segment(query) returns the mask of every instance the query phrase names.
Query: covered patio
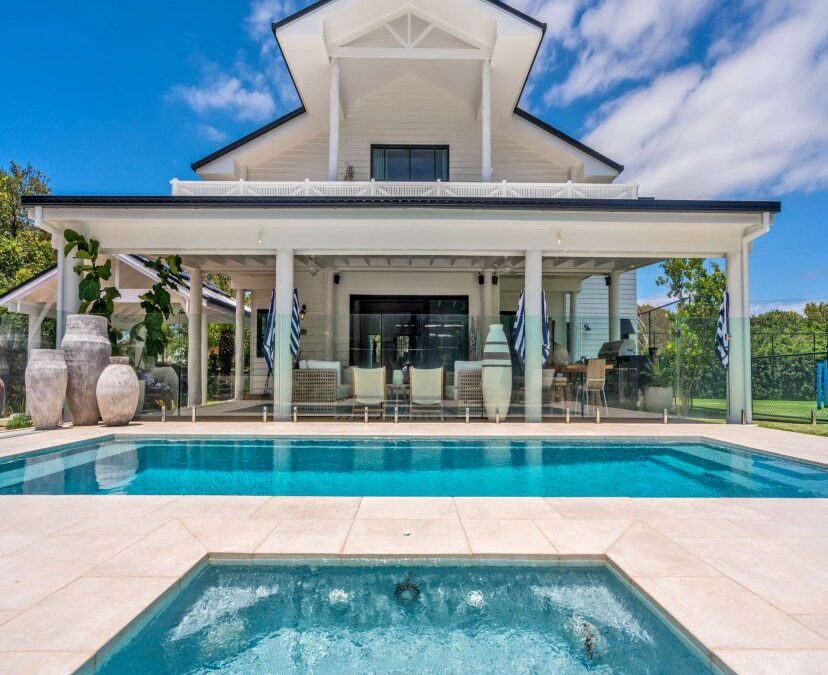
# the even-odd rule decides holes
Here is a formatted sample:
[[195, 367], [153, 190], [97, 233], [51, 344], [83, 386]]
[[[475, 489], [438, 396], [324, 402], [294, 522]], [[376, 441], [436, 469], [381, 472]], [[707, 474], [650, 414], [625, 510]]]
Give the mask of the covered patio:
[[[99, 240], [106, 254], [161, 255], [179, 251], [193, 283], [192, 307], [202, 306], [198, 295], [204, 272], [218, 272], [229, 276], [236, 293], [235, 402], [218, 407], [204, 406], [198, 414], [261, 416], [264, 405], [270, 418], [288, 420], [299, 414], [349, 415], [363, 410], [348, 373], [353, 367], [386, 367], [385, 416], [406, 415], [405, 386], [394, 372], [406, 365], [418, 368], [443, 367], [443, 412], [454, 418], [466, 418], [466, 408], [479, 410], [481, 401], [457, 397], [455, 363], [480, 361], [488, 325], [511, 321], [521, 290], [525, 290], [525, 361], [515, 364], [511, 415], [532, 422], [577, 411], [577, 378], [566, 372], [567, 388], [557, 387], [542, 354], [542, 294], [547, 293], [549, 327], [555, 344], [566, 348], [569, 368], [577, 370], [579, 361], [596, 358], [603, 344], [635, 337], [635, 316], [621, 316], [625, 274], [668, 257], [726, 258], [731, 314], [728, 420], [750, 419], [750, 401], [747, 261], [751, 240], [769, 229], [777, 204], [760, 202], [705, 202], [626, 199], [499, 197], [386, 198], [268, 197], [244, 196], [109, 197], [32, 197], [32, 214], [38, 226], [52, 232], [57, 246], [67, 226]], [[204, 404], [202, 319], [197, 310], [188, 314], [187, 407]], [[312, 387], [299, 390], [296, 371], [312, 361], [331, 365], [324, 396]], [[77, 309], [71, 260], [65, 260], [59, 277], [58, 314]], [[272, 293], [274, 297], [274, 354], [272, 374], [264, 364], [262, 324]], [[295, 360], [289, 348], [294, 288], [302, 306], [300, 351]], [[591, 282], [606, 286], [604, 305], [581, 307], [581, 290]], [[245, 297], [251, 307], [249, 364], [244, 361]], [[604, 406], [631, 415], [639, 414], [635, 404]]]

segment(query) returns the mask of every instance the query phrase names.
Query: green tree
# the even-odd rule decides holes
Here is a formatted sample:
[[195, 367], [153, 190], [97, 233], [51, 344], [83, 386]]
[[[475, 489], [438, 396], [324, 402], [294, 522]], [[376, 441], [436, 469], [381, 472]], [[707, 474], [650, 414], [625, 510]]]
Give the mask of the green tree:
[[0, 293], [4, 293], [53, 265], [56, 261], [56, 255], [48, 234], [36, 228], [28, 216], [27, 210], [22, 207], [22, 197], [26, 195], [49, 194], [50, 190], [47, 178], [39, 171], [29, 165], [23, 166], [12, 161], [7, 168], [0, 168]]

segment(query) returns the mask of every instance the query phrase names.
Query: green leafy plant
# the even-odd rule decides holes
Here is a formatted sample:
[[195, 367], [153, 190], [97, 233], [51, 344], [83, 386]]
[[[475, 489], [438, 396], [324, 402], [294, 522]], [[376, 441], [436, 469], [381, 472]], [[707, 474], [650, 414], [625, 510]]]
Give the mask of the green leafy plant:
[[114, 312], [114, 299], [121, 297], [120, 293], [116, 288], [103, 286], [102, 282], [110, 280], [112, 274], [111, 259], [107, 259], [103, 264], [99, 265], [98, 260], [100, 244], [97, 240], [87, 238], [71, 229], [65, 229], [64, 236], [66, 242], [63, 255], [68, 256], [74, 249], [76, 258], [80, 261], [73, 269], [81, 278], [79, 285], [80, 313], [90, 313], [105, 317], [107, 321], [109, 338], [113, 348], [117, 347], [117, 333], [112, 326], [112, 316]]
[[169, 290], [177, 290], [183, 283], [181, 276], [182, 270], [182, 261], [179, 255], [170, 255], [151, 260], [144, 260], [145, 266], [154, 271], [159, 279], [147, 292], [138, 297], [141, 301], [140, 305], [145, 313], [144, 319], [133, 327], [130, 331], [130, 340], [144, 341], [146, 355], [154, 357], [163, 355], [170, 340], [169, 332], [164, 330], [165, 323], [172, 314], [172, 303]]
[[672, 387], [673, 381], [673, 370], [668, 366], [662, 366], [658, 358], [654, 358], [650, 363], [648, 363], [644, 370], [649, 386], [655, 387], [666, 388]]
[[16, 414], [7, 421], [6, 426], [7, 431], [29, 428], [33, 427], [33, 423], [30, 416], [23, 414]]

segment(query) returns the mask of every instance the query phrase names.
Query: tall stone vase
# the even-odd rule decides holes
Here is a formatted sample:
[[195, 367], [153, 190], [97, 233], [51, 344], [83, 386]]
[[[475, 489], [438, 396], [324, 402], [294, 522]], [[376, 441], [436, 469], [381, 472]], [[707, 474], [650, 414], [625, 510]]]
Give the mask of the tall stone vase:
[[512, 390], [512, 369], [509, 345], [502, 324], [491, 324], [488, 333], [483, 349], [482, 368], [482, 388], [484, 408], [489, 421], [494, 421], [498, 418], [504, 422], [508, 414]]
[[96, 387], [96, 396], [101, 418], [106, 426], [121, 426], [128, 425], [135, 415], [140, 394], [139, 382], [128, 357], [110, 357], [110, 363], [101, 374]]
[[98, 424], [100, 417], [96, 394], [96, 389], [99, 377], [108, 364], [111, 353], [111, 346], [108, 336], [106, 318], [94, 315], [68, 315], [66, 323], [66, 332], [60, 346], [65, 353], [68, 372], [67, 401], [74, 426], [85, 426]]
[[67, 392], [68, 371], [63, 350], [34, 349], [30, 351], [25, 374], [25, 382], [27, 407], [35, 429], [56, 429], [60, 424]]

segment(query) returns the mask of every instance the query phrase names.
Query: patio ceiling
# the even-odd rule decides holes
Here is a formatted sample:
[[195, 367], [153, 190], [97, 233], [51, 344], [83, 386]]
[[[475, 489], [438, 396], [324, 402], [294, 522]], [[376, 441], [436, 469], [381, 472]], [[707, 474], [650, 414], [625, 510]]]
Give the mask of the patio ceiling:
[[[297, 271], [308, 271], [315, 273], [322, 270], [427, 271], [447, 271], [468, 272], [490, 270], [502, 275], [522, 274], [524, 267], [524, 258], [520, 256], [451, 255], [436, 253], [432, 255], [295, 255], [295, 266]], [[557, 276], [572, 276], [583, 277], [599, 274], [637, 269], [659, 262], [662, 258], [622, 257], [556, 256], [545, 258], [543, 263], [544, 273]], [[185, 266], [199, 268], [205, 271], [229, 274], [274, 274], [276, 259], [274, 255], [184, 255], [183, 259]]]

